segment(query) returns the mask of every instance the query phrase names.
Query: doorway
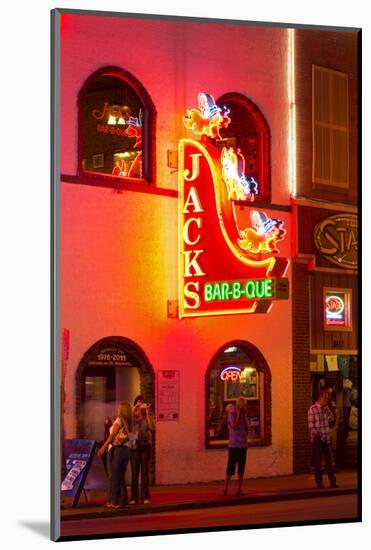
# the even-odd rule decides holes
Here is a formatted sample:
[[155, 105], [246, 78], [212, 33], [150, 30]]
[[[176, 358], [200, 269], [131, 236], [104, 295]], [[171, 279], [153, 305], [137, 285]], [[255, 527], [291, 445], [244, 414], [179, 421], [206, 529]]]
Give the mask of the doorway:
[[[76, 437], [83, 439], [93, 439], [100, 443], [105, 439], [105, 426], [107, 426], [107, 420], [113, 421], [116, 417], [117, 406], [120, 401], [128, 401], [133, 405], [135, 397], [139, 394], [143, 395], [147, 403], [151, 405], [151, 410], [155, 415], [155, 376], [153, 368], [143, 350], [134, 342], [124, 337], [116, 336], [111, 336], [99, 340], [86, 351], [79, 364], [76, 374]], [[154, 433], [152, 453], [152, 483], [154, 483], [155, 461], [155, 435]]]

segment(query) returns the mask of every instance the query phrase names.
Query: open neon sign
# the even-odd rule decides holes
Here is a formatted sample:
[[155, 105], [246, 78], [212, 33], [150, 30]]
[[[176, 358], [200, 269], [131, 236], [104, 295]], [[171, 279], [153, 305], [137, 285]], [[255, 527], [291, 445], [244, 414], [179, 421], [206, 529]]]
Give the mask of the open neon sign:
[[230, 381], [235, 382], [240, 381], [241, 377], [241, 369], [238, 367], [234, 366], [230, 366], [223, 369], [220, 374], [220, 379], [223, 381]]
[[208, 108], [200, 109], [203, 119], [210, 118], [210, 127], [194, 126], [191, 122], [191, 110], [184, 119], [185, 126], [201, 136], [201, 141], [182, 139], [179, 145], [179, 176], [180, 196], [179, 230], [180, 271], [179, 280], [179, 317], [242, 313], [263, 313], [270, 310], [273, 299], [288, 298], [288, 294], [279, 296], [277, 281], [283, 281], [289, 263], [288, 259], [280, 257], [279, 243], [283, 240], [286, 234], [283, 221], [257, 209], [245, 206], [242, 213], [236, 208], [240, 200], [251, 201], [258, 190], [257, 182], [248, 181], [236, 168], [239, 151], [230, 149], [221, 151], [212, 144], [211, 137], [217, 135], [220, 128], [229, 124], [228, 113], [223, 113], [219, 107], [213, 108], [213, 97], [203, 94], [208, 100]]

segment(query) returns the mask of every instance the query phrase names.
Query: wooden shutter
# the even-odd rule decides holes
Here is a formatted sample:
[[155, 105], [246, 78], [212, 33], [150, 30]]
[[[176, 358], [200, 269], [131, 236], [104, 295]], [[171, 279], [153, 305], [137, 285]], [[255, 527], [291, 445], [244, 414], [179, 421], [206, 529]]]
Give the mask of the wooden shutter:
[[348, 166], [349, 162], [348, 141], [349, 126], [348, 121], [348, 78], [347, 74], [313, 65], [312, 78], [313, 153], [313, 179], [314, 183], [344, 187], [348, 187]]

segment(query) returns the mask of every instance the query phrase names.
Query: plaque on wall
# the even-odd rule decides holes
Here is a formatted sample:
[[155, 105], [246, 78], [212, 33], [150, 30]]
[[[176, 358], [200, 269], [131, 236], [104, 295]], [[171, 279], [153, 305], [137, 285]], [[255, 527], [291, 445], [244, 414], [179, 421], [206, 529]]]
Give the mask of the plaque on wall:
[[316, 224], [313, 235], [315, 245], [320, 254], [332, 263], [339, 267], [346, 269], [357, 269], [358, 230], [358, 219], [356, 214], [345, 213], [330, 216], [322, 220]]

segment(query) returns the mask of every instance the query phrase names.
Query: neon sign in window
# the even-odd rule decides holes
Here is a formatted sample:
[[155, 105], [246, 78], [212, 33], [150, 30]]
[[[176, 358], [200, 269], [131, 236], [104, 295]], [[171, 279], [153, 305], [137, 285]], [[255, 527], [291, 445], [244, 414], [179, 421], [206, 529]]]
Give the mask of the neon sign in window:
[[326, 288], [324, 291], [324, 318], [325, 330], [351, 330], [351, 289], [336, 289]]

